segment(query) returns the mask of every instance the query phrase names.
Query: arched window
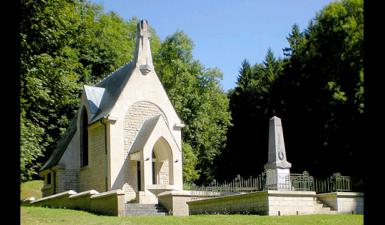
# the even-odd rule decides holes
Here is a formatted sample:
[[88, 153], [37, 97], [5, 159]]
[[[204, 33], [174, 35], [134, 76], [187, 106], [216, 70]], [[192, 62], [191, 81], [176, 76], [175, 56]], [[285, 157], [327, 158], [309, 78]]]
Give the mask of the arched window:
[[88, 123], [88, 119], [87, 112], [85, 108], [83, 108], [82, 113], [80, 124], [80, 133], [81, 137], [80, 138], [80, 166], [83, 167], [88, 165], [88, 129], [87, 131]]

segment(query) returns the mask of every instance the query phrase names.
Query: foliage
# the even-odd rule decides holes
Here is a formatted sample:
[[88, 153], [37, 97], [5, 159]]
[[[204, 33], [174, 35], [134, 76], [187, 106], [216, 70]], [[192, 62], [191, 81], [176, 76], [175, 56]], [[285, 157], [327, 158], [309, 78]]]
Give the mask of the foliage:
[[[285, 103], [284, 107], [287, 111], [284, 115], [288, 128], [286, 133], [290, 133], [290, 143], [288, 143], [288, 149], [299, 168], [308, 168], [312, 174], [325, 176], [337, 171], [348, 175], [362, 175], [362, 170], [357, 167], [363, 155], [364, 144], [362, 139], [364, 102], [363, 95], [364, 91], [363, 52], [363, 0], [345, 0], [344, 1], [331, 3], [320, 12], [305, 31], [299, 32], [294, 28], [288, 39], [292, 50], [284, 72], [286, 81], [277, 82], [274, 92], [287, 93], [279, 99]], [[312, 154], [307, 154], [310, 147]], [[322, 172], [317, 168], [323, 168]]]
[[194, 153], [192, 148], [188, 143], [184, 142], [182, 143], [183, 157], [183, 180], [186, 181], [190, 181], [197, 180], [199, 177], [199, 170], [196, 169], [196, 167], [198, 160], [197, 156]]
[[193, 224], [198, 224], [205, 225], [214, 224], [231, 225], [235, 224], [240, 225], [254, 225], [266, 224], [270, 225], [297, 224], [315, 225], [324, 224], [343, 224], [360, 225], [364, 222], [363, 215], [312, 215], [290, 216], [269, 216], [247, 215], [195, 215], [183, 217], [175, 216], [166, 216], [162, 217], [158, 216], [146, 216], [120, 217], [104, 216], [92, 214], [87, 212], [67, 209], [57, 209], [37, 207], [29, 207], [21, 206], [21, 224], [26, 224], [33, 225], [37, 224], [42, 225], [54, 224], [58, 225], [65, 224], [82, 224], [86, 225], [107, 224], [147, 225], [160, 224], [164, 225]]
[[[44, 1], [22, 1], [21, 46], [21, 108], [24, 113], [21, 119], [22, 133], [21, 137], [22, 167], [23, 180], [31, 179], [43, 162], [48, 158], [71, 119], [77, 111], [83, 84], [94, 84], [131, 59], [135, 47], [137, 18], [133, 18], [127, 22], [114, 13], [103, 13], [101, 6], [82, 0], [70, 1], [62, 0]], [[154, 30], [150, 28], [152, 33], [151, 43], [152, 51], [160, 77], [181, 118], [186, 124], [184, 131], [184, 146], [185, 180], [196, 180], [199, 176], [198, 171], [205, 166], [212, 166], [211, 160], [224, 147], [226, 130], [229, 123], [228, 100], [218, 84], [222, 76], [219, 70], [205, 68], [192, 58], [191, 52], [193, 47], [191, 40], [182, 32], [178, 32], [171, 36], [161, 43]], [[205, 170], [201, 173], [209, 178], [211, 170]]]
[[[22, 116], [21, 121], [21, 168], [22, 180], [31, 179], [41, 164], [46, 161], [71, 119], [75, 114], [78, 106], [83, 84], [94, 84], [113, 71], [131, 59], [135, 43], [137, 18], [133, 18], [127, 22], [114, 13], [103, 13], [101, 6], [80, 0], [71, 1], [67, 0], [37, 1], [26, 1], [21, 4], [22, 21], [20, 25], [21, 49], [20, 55], [21, 93], [20, 97]], [[152, 42], [154, 54], [159, 47], [160, 40], [153, 31]]]
[[[263, 166], [267, 161], [268, 120], [275, 115], [282, 119], [288, 161], [294, 165], [292, 169], [298, 172], [307, 170], [316, 176], [328, 176], [335, 172], [339, 172], [353, 176], [361, 176], [363, 171], [358, 165], [364, 154], [363, 125], [364, 100], [363, 37], [363, 0], [344, 0], [337, 2], [333, 2], [320, 11], [304, 31], [300, 31], [298, 26], [294, 25], [287, 39], [290, 46], [284, 49], [285, 59], [275, 61], [272, 55], [269, 51], [264, 62], [251, 67], [247, 62], [243, 62], [237, 86], [230, 94], [230, 106], [234, 127], [229, 130], [228, 137], [228, 149], [219, 162], [232, 162], [231, 168], [240, 168], [217, 175], [223, 179], [232, 179], [237, 172], [243, 175], [257, 175], [263, 170]], [[241, 167], [246, 164], [251, 166]]]
[[229, 128], [227, 135], [228, 139], [226, 152], [216, 158], [216, 162], [219, 166], [215, 176], [219, 180], [232, 179], [239, 174], [243, 176], [257, 176], [261, 171], [261, 166], [255, 165], [265, 165], [267, 158], [268, 119], [275, 113], [272, 106], [271, 95], [271, 87], [276, 78], [281, 75], [283, 63], [281, 59], [276, 59], [269, 48], [263, 63], [251, 66], [247, 59], [243, 61], [240, 69], [236, 88], [229, 93], [230, 105], [233, 126]]
[[[214, 157], [219, 154], [224, 147], [227, 128], [230, 124], [230, 115], [228, 111], [228, 101], [226, 96], [220, 86], [219, 81], [222, 77], [221, 72], [217, 69], [208, 69], [201, 65], [198, 61], [193, 59], [192, 53], [193, 45], [192, 41], [181, 31], [178, 31], [172, 35], [167, 37], [162, 43], [158, 53], [154, 58], [158, 74], [178, 114], [186, 125], [183, 129], [182, 133], [184, 142], [189, 143], [185, 146], [184, 153], [188, 152], [190, 159], [198, 158], [195, 172], [192, 171], [192, 162], [185, 161], [185, 166], [189, 166], [190, 175], [185, 174], [185, 178], [194, 180], [196, 176], [190, 176], [200, 171], [200, 176], [198, 182], [205, 182], [212, 179], [213, 161]], [[193, 148], [191, 153], [188, 146]]]
[[40, 156], [42, 156], [42, 152], [39, 143], [42, 142], [43, 129], [36, 126], [25, 118], [24, 113], [22, 113], [21, 118], [21, 125], [20, 130], [21, 138], [20, 136], [21, 144], [20, 167], [20, 180], [21, 182], [32, 179], [33, 176], [37, 174], [37, 170], [41, 167], [40, 163], [36, 163], [36, 159]]

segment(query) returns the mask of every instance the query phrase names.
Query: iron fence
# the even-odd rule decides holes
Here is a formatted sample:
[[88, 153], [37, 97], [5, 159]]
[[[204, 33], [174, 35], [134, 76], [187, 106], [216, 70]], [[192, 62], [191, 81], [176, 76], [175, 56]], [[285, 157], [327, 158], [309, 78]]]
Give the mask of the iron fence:
[[324, 179], [315, 179], [306, 171], [300, 174], [292, 173], [290, 175], [290, 180], [287, 178], [277, 184], [274, 184], [266, 179], [277, 179], [270, 176], [267, 178], [266, 173], [262, 173], [256, 177], [252, 177], [244, 178], [239, 175], [231, 181], [220, 182], [214, 181], [208, 185], [198, 186], [192, 183], [184, 183], [184, 189], [187, 190], [213, 192], [219, 192], [225, 194], [260, 191], [267, 190], [278, 190], [276, 189], [292, 191], [314, 191], [317, 193], [333, 192], [360, 191], [362, 190], [363, 184], [362, 179], [353, 179], [353, 184], [350, 176], [343, 176], [339, 173], [335, 173], [331, 176]]
[[184, 185], [184, 189], [187, 190], [217, 192], [232, 192], [230, 193], [248, 192], [259, 191], [264, 189], [266, 177], [265, 173], [263, 173], [256, 177], [252, 177], [244, 178], [239, 176], [239, 175], [231, 181], [226, 182], [218, 182], [215, 180], [208, 185], [206, 186], [198, 186], [194, 184], [190, 183], [185, 183]]
[[317, 193], [336, 192], [342, 192], [351, 191], [353, 190], [352, 185], [351, 178], [348, 176], [343, 176], [339, 173], [334, 173], [333, 175], [324, 179], [315, 181], [315, 190]]
[[312, 176], [311, 177], [307, 171], [305, 171], [301, 174], [290, 174], [291, 186], [291, 190], [296, 191], [314, 191], [314, 179]]

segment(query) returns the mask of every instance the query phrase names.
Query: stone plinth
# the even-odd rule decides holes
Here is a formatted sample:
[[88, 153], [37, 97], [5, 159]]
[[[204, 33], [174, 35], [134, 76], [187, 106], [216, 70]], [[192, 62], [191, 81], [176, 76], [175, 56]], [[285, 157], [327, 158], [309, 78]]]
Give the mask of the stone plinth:
[[188, 216], [189, 214], [189, 209], [188, 202], [193, 200], [206, 199], [207, 199], [220, 196], [219, 192], [196, 191], [188, 191], [186, 190], [180, 191], [173, 190], [175, 191], [167, 191], [162, 193], [158, 195], [159, 203], [167, 209], [171, 215], [178, 216]]

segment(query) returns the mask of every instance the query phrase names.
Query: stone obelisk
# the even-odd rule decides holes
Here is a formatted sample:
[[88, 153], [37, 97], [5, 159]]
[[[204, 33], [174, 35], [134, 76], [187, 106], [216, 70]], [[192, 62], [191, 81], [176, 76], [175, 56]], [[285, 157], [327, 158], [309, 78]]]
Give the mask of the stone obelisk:
[[266, 173], [266, 184], [268, 189], [277, 190], [291, 190], [290, 173], [291, 163], [287, 162], [286, 156], [281, 119], [275, 116], [269, 120], [269, 138], [268, 159], [268, 163], [264, 166]]

